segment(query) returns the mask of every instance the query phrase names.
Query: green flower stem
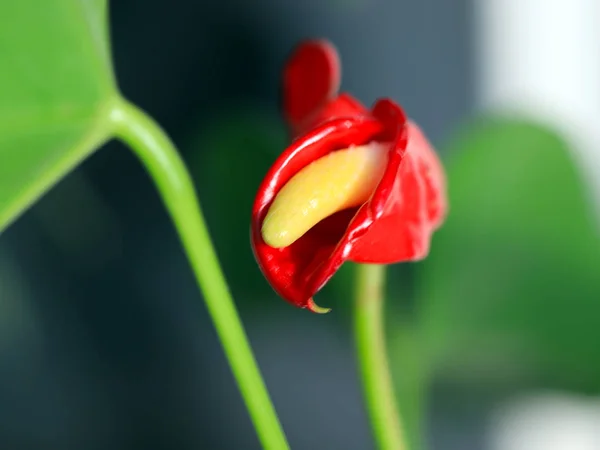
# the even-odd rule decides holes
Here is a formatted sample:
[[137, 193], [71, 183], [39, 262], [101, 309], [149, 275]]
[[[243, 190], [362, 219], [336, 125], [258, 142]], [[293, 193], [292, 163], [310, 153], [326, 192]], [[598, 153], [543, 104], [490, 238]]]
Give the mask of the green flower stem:
[[386, 353], [383, 313], [385, 274], [385, 266], [363, 264], [357, 266], [357, 277], [354, 328], [358, 358], [367, 410], [370, 417], [372, 431], [380, 449], [385, 450], [407, 450], [404, 432], [396, 406], [393, 384]]
[[270, 399], [222, 272], [208, 233], [191, 178], [182, 160], [173, 144], [157, 123], [141, 110], [123, 100], [118, 100], [110, 114], [116, 136], [132, 148], [151, 175], [173, 220], [201, 289], [210, 314], [262, 445], [264, 449], [282, 450], [290, 448]]

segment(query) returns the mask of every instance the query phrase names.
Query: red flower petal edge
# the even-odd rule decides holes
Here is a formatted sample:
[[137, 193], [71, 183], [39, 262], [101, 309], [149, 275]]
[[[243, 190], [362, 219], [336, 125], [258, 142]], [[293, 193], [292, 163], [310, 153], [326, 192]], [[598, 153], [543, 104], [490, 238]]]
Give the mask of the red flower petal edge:
[[[293, 305], [319, 312], [312, 298], [326, 283], [346, 260], [362, 263], [388, 264], [422, 259], [428, 254], [431, 236], [443, 221], [447, 212], [446, 183], [443, 168], [435, 152], [417, 125], [408, 120], [402, 108], [389, 99], [378, 100], [370, 111], [347, 94], [336, 95], [340, 80], [339, 58], [333, 46], [326, 41], [314, 40], [303, 43], [294, 50], [284, 70], [283, 81], [283, 110], [294, 140], [272, 165], [259, 188], [252, 211], [251, 240], [254, 255], [262, 272], [277, 293]], [[262, 223], [277, 194], [288, 181], [304, 167], [327, 154], [354, 145], [364, 145], [373, 142], [389, 144], [389, 154], [386, 169], [370, 199], [358, 207], [341, 211], [321, 221], [294, 243], [285, 248], [273, 248], [265, 243], [261, 234]]]

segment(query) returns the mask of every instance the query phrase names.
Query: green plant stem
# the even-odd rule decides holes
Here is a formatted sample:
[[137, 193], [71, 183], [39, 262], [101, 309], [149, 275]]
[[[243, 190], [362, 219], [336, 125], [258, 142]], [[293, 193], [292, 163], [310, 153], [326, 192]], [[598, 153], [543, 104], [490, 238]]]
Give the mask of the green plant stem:
[[383, 313], [385, 273], [385, 266], [362, 264], [357, 266], [357, 275], [354, 328], [358, 358], [367, 410], [370, 417], [372, 431], [380, 449], [385, 450], [407, 450], [404, 433], [396, 405], [393, 385], [386, 352]]
[[201, 289], [209, 312], [211, 316], [259, 438], [265, 449], [282, 450], [290, 448], [273, 407], [221, 269], [206, 226], [189, 172], [170, 139], [155, 121], [138, 108], [123, 100], [118, 100], [110, 113], [116, 136], [132, 148], [152, 177], [175, 225]]

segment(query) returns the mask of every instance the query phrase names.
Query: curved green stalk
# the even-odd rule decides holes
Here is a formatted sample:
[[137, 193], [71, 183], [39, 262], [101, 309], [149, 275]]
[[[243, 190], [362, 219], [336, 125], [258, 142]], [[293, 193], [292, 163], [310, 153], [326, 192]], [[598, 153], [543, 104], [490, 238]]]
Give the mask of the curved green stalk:
[[380, 449], [385, 450], [407, 450], [406, 440], [396, 405], [393, 385], [386, 354], [383, 313], [385, 270], [385, 266], [363, 264], [357, 266], [357, 277], [354, 328], [358, 358], [367, 410], [370, 417], [372, 431]]
[[116, 136], [132, 148], [151, 175], [173, 220], [205, 299], [209, 311], [260, 440], [265, 449], [284, 450], [290, 448], [271, 402], [222, 272], [203, 218], [191, 178], [175, 147], [159, 125], [141, 110], [123, 100], [117, 100], [110, 114]]

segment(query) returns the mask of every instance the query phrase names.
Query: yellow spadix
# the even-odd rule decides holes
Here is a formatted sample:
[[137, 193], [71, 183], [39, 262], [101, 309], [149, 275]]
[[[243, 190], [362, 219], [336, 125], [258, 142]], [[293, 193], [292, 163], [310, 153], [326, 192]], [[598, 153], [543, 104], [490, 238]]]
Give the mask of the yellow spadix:
[[262, 237], [267, 244], [275, 248], [282, 248], [292, 244], [320, 221], [337, 212], [348, 208], [357, 206], [368, 200], [382, 176], [387, 162], [387, 145], [372, 143], [367, 145], [353, 147], [333, 152], [313, 162], [301, 170], [289, 180], [276, 196], [263, 222], [262, 229]]

